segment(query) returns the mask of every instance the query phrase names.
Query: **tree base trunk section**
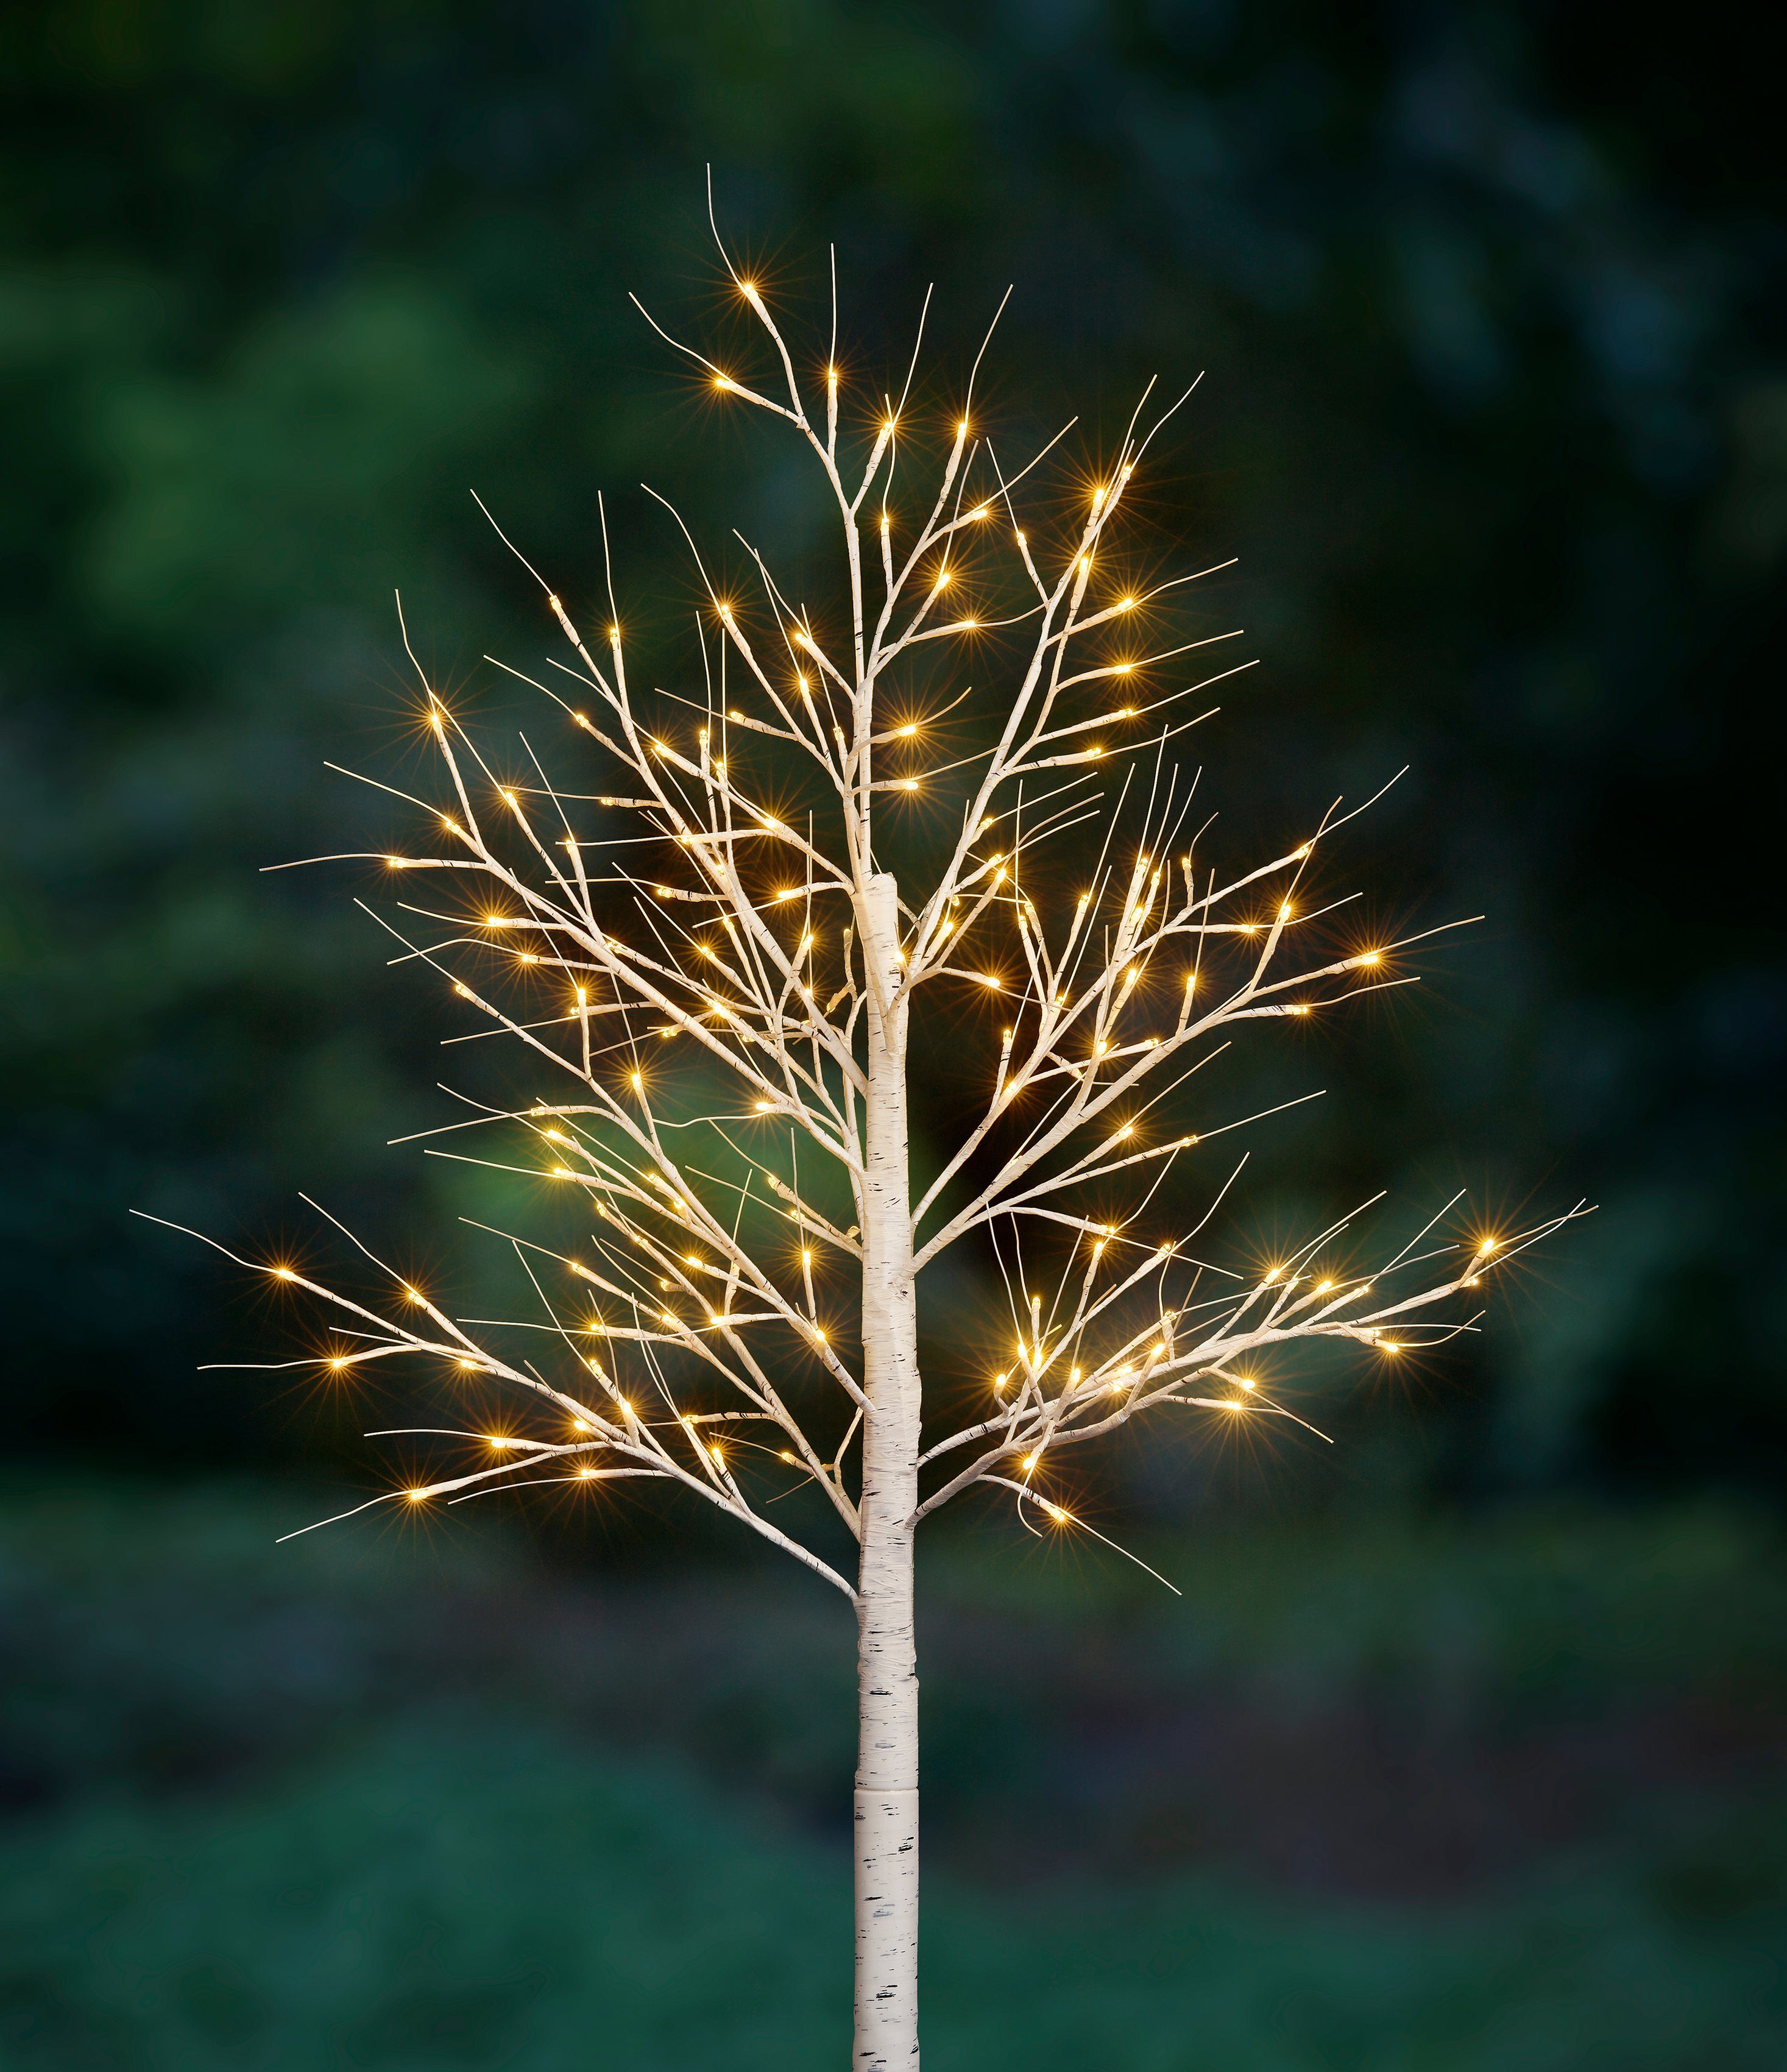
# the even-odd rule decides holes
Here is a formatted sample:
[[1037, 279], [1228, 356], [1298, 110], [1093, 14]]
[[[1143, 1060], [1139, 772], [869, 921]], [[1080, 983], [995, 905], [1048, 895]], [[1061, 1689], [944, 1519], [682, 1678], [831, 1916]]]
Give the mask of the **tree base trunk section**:
[[916, 1789], [878, 1790], [858, 1787], [855, 1794], [856, 1895], [856, 2072], [908, 2072], [918, 2063], [916, 1996], [916, 1937], [918, 1896], [918, 1794]]
[[914, 1535], [921, 1420], [906, 1101], [906, 1005], [897, 998], [901, 975], [897, 886], [885, 873], [869, 881], [863, 951], [881, 981], [870, 1004], [863, 1195], [863, 1334], [865, 1391], [858, 1603], [859, 1741], [856, 1798], [856, 2018], [853, 2072], [918, 2072], [918, 1693], [914, 1618]]

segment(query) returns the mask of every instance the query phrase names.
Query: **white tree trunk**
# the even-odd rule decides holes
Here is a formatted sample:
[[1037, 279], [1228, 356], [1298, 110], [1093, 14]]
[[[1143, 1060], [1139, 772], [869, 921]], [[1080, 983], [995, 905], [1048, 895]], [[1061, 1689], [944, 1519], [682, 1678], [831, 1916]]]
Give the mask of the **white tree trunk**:
[[[863, 1323], [866, 1390], [873, 1407], [864, 1436], [859, 1620], [859, 1758], [855, 1793], [855, 2072], [915, 2072], [918, 2064], [917, 2000], [918, 1734], [913, 1556], [920, 1407], [911, 1234], [906, 1075], [906, 1011], [903, 1004], [885, 1025], [871, 1003], [868, 1069]], [[901, 976], [897, 887], [891, 874], [870, 879], [865, 948], [889, 997]]]

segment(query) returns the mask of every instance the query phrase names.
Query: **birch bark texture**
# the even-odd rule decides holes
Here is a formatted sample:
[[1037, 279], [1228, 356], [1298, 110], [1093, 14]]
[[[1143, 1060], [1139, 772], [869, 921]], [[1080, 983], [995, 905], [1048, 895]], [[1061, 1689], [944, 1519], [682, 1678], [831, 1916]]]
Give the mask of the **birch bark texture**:
[[853, 1810], [855, 1844], [855, 2064], [861, 2072], [887, 2072], [918, 2063], [918, 2001], [919, 1732], [914, 1559], [922, 1411], [912, 1239], [906, 1069], [908, 1004], [900, 992], [900, 935], [896, 881], [884, 872], [868, 882], [865, 952], [880, 976], [884, 1009], [870, 1003], [866, 1106], [862, 1338], [867, 1412], [862, 1456], [858, 1607], [859, 1749]]
[[[595, 635], [507, 538], [566, 646], [539, 674], [503, 663], [569, 730], [575, 775], [561, 786], [528, 734], [499, 748], [419, 664], [416, 726], [433, 756], [426, 789], [377, 785], [411, 832], [359, 859], [378, 875], [392, 958], [438, 977], [464, 1042], [506, 1034], [526, 1056], [512, 1100], [470, 1092], [427, 1145], [537, 1193], [538, 1227], [495, 1233], [511, 1254], [520, 1313], [472, 1318], [370, 1252], [326, 1212], [359, 1277], [350, 1286], [290, 1257], [227, 1256], [313, 1303], [320, 1324], [294, 1361], [357, 1387], [403, 1363], [446, 1385], [448, 1412], [378, 1433], [431, 1459], [324, 1524], [383, 1505], [423, 1511], [522, 1489], [591, 1501], [631, 1478], [723, 1514], [842, 1593], [859, 1625], [854, 2072], [918, 2066], [918, 1722], [913, 1554], [920, 1523], [970, 1493], [1004, 1504], [1024, 1530], [1123, 1548], [1075, 1511], [1077, 1449], [1128, 1427], [1142, 1439], [1189, 1419], [1267, 1434], [1313, 1431], [1312, 1352], [1394, 1363], [1475, 1327], [1480, 1288], [1582, 1207], [1518, 1230], [1491, 1228], [1454, 1196], [1399, 1244], [1367, 1219], [1379, 1196], [1270, 1250], [1222, 1213], [1242, 1170], [1226, 1140], [1249, 1123], [1211, 1067], [1247, 1024], [1325, 1018], [1357, 996], [1410, 983], [1421, 934], [1380, 940], [1330, 882], [1354, 807], [1313, 813], [1258, 858], [1226, 853], [1173, 748], [1239, 664], [1191, 586], [1227, 564], [1146, 578], [1162, 554], [1133, 514], [1152, 450], [1190, 394], [1156, 409], [1152, 385], [1106, 448], [1070, 446], [1071, 425], [1010, 459], [982, 422], [975, 387], [991, 330], [959, 380], [918, 380], [925, 319], [902, 380], [844, 364], [834, 286], [828, 347], [796, 334], [720, 245], [728, 284], [751, 338], [721, 358], [670, 339], [712, 401], [758, 414], [811, 464], [836, 523], [836, 561], [787, 575], [747, 541], [735, 580], [667, 504], [666, 537], [692, 568], [700, 607], [686, 645], [639, 664], [609, 569]], [[920, 1386], [918, 1276], [962, 1244], [992, 1290], [976, 1373]], [[915, 1184], [908, 1102], [919, 1009], [947, 1029], [952, 1096], [977, 1083], [976, 1109]]]

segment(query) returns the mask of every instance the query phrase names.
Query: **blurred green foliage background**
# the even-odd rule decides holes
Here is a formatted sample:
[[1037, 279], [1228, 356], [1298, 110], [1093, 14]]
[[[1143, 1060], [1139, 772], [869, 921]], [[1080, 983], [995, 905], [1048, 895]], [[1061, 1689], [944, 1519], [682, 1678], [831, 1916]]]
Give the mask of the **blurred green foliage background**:
[[[300, 1186], [429, 1270], [468, 1272], [474, 1183], [385, 1141], [438, 1119], [439, 1003], [397, 975], [343, 878], [258, 866], [380, 840], [384, 810], [322, 765], [397, 767], [407, 753], [392, 587], [442, 680], [507, 717], [486, 651], [525, 661], [544, 645], [536, 606], [466, 495], [474, 485], [573, 601], [597, 594], [596, 490], [610, 495], [624, 579], [661, 582], [664, 544], [632, 485], [647, 475], [705, 531], [799, 537], [799, 494], [764, 450], [696, 404], [624, 294], [694, 330], [717, 310], [701, 183], [711, 160], [723, 221], [782, 292], [820, 294], [832, 240], [863, 363], [899, 356], [932, 279], [944, 350], [959, 354], [1009, 280], [996, 401], [1108, 428], [1148, 376], [1203, 376], [1161, 496], [1180, 546], [1241, 557], [1222, 598], [1263, 661], [1198, 744], [1212, 796], [1243, 825], [1281, 826], [1411, 765], [1352, 851], [1381, 916], [1489, 916], [1398, 1005], [1248, 1069], [1333, 1094], [1266, 1143], [1246, 1211], [1263, 1235], [1386, 1183], [1411, 1202], [1468, 1184], [1493, 1207], [1600, 1202], [1464, 1351], [1408, 1390], [1334, 1404], [1333, 1459], [1120, 1461], [1112, 1495], [1193, 1594], [1164, 1606], [974, 1527], [939, 1553], [932, 1734], [934, 2051], [939, 2065], [1378, 2068], [1776, 2064], [1783, 2045], [1781, 1551], [1787, 1384], [1772, 1302], [1781, 1255], [1787, 984], [1771, 912], [1787, 467], [1787, 183], [1778, 130], [1781, 30], [1720, 4], [1684, 21], [1593, 6], [1081, 0], [445, 4], [443, 0], [49, 0], [0, 20], [0, 367], [5, 1166], [0, 1178], [13, 1452], [41, 1466], [12, 1489], [0, 1579], [9, 1678], [2, 2062], [33, 2066], [818, 2066], [842, 2051], [840, 1789], [848, 1773], [848, 1633], [729, 1541], [672, 1542], [642, 1512], [509, 1545], [488, 1515], [446, 1541], [269, 1554], [270, 1534], [367, 1465], [349, 1412], [197, 1361], [279, 1356], [286, 1325], [192, 1249], [125, 1223], [134, 1206], [253, 1245], [295, 1237]], [[972, 1273], [929, 1313], [939, 1369], [976, 1342]]]

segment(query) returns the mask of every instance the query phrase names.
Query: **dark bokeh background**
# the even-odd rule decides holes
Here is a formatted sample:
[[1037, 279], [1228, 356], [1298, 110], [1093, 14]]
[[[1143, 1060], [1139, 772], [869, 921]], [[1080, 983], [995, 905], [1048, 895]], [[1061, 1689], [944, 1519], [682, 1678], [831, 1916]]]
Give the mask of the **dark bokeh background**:
[[[1386, 1182], [1412, 1202], [1466, 1183], [1494, 1209], [1601, 1204], [1494, 1314], [1491, 1334], [1405, 1391], [1335, 1402], [1336, 1456], [1119, 1463], [1109, 1498], [1189, 1589], [1184, 1605], [971, 1524], [939, 1545], [930, 1581], [933, 2055], [943, 2067], [1763, 2066], [1787, 2045], [1781, 1502], [1787, 1392], [1777, 1331], [1787, 989], [1775, 922], [1780, 573], [1787, 533], [1787, 245], [1778, 34], [1721, 5], [1665, 20], [1586, 6], [970, 5], [85, 4], [7, 15], [0, 298], [8, 1155], [0, 1186], [14, 1456], [0, 1564], [8, 1663], [0, 2058], [21, 2065], [815, 2066], [840, 2058], [846, 1941], [838, 1809], [850, 1762], [846, 1623], [728, 1541], [673, 1542], [643, 1515], [520, 1527], [491, 1513], [427, 1540], [267, 1541], [367, 1463], [328, 1406], [198, 1360], [279, 1355], [283, 1322], [197, 1252], [125, 1221], [137, 1206], [253, 1244], [298, 1233], [300, 1186], [432, 1268], [460, 1264], [475, 1185], [384, 1142], [438, 1118], [438, 1007], [392, 974], [345, 879], [255, 874], [267, 861], [376, 842], [381, 811], [321, 765], [402, 758], [393, 585], [442, 679], [503, 710], [483, 652], [537, 652], [537, 609], [466, 497], [474, 483], [576, 597], [594, 591], [596, 489], [642, 576], [662, 549], [633, 484], [647, 473], [708, 531], [799, 532], [793, 491], [764, 450], [696, 405], [624, 292], [695, 328], [717, 312], [701, 168], [738, 243], [788, 292], [820, 289], [832, 239], [864, 359], [896, 351], [931, 279], [948, 356], [1015, 282], [997, 375], [1001, 406], [1109, 423], [1148, 375], [1205, 374], [1162, 490], [1185, 550], [1242, 557], [1223, 598], [1263, 660], [1201, 744], [1213, 795], [1245, 825], [1277, 826], [1412, 765], [1353, 849], [1383, 917], [1488, 914], [1422, 992], [1256, 1068], [1335, 1095], [1266, 1144], [1247, 1214], [1269, 1234]], [[932, 1312], [937, 1363], [974, 1326], [967, 1284]]]

